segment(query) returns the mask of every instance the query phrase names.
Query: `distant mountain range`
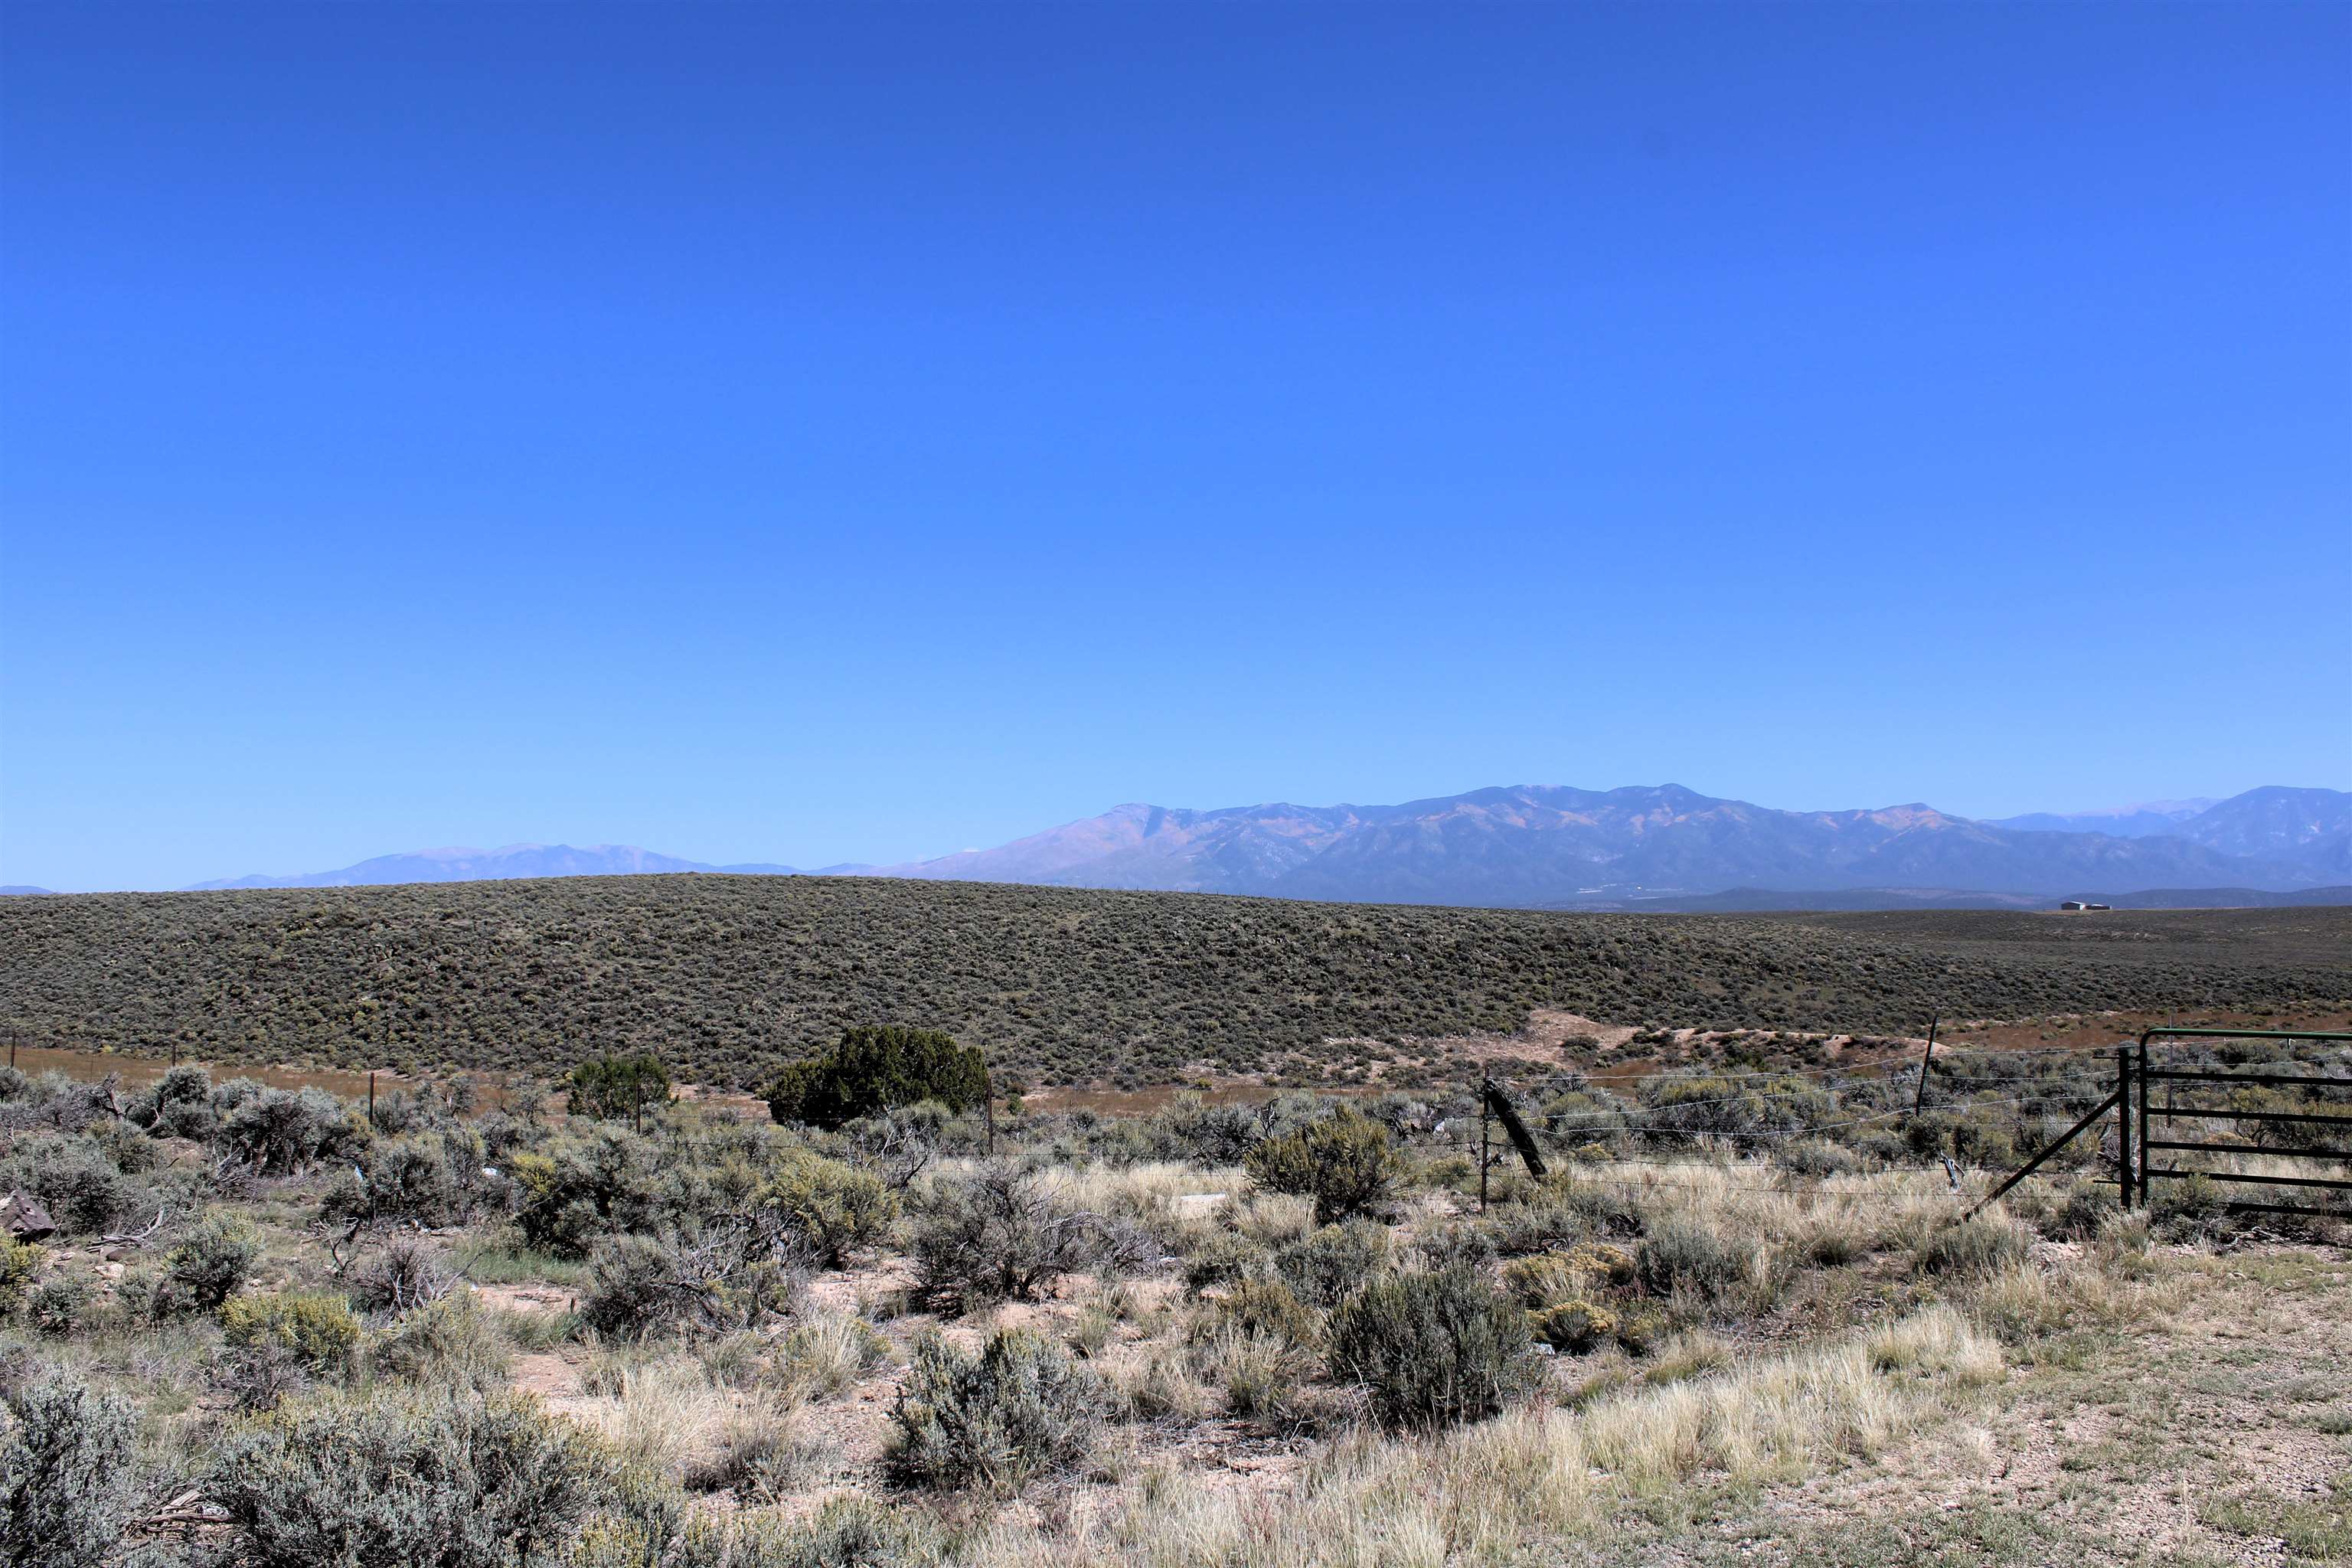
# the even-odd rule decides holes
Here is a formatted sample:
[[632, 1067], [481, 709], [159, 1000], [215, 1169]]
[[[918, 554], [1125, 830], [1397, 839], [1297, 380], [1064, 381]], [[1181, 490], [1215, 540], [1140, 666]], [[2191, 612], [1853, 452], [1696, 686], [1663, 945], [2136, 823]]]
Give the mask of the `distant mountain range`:
[[[2168, 835], [2020, 829], [1956, 817], [1921, 804], [1832, 813], [1775, 810], [1667, 784], [1597, 792], [1558, 786], [1507, 786], [1390, 806], [1258, 806], [1193, 812], [1136, 804], [1003, 846], [887, 869], [889, 875], [1095, 887], [1198, 890], [1353, 901], [1562, 906], [1743, 889], [1780, 892], [1936, 889], [2061, 898], [2107, 889], [2229, 888], [2282, 890], [2352, 882], [2352, 793], [2268, 787], [2212, 805], [2176, 823]], [[2137, 825], [2136, 813], [2088, 818]]]
[[2352, 880], [2352, 792], [2267, 785], [2225, 800], [2155, 802], [2106, 811], [1972, 822], [1919, 804], [1827, 813], [1775, 810], [1667, 784], [1594, 792], [1562, 786], [1506, 786], [1387, 806], [1274, 805], [1200, 811], [1132, 804], [999, 847], [898, 866], [840, 865], [806, 871], [772, 864], [705, 865], [625, 846], [515, 845], [494, 850], [451, 848], [383, 857], [339, 870], [292, 877], [247, 877], [197, 885], [202, 889], [320, 887], [560, 876], [695, 872], [776, 875], [867, 875], [1101, 888], [1205, 891], [1347, 901], [1573, 908], [1885, 908], [2034, 905], [2070, 896], [2133, 903], [2158, 897], [2203, 903], [2236, 891], [2326, 902]]
[[2220, 803], [2209, 796], [2178, 801], [2158, 801], [2097, 811], [2071, 814], [2033, 813], [2008, 818], [1989, 820], [1986, 826], [2024, 831], [2095, 832], [2121, 837], [2141, 837], [2178, 834], [2182, 825]]
[[686, 860], [628, 846], [600, 845], [579, 847], [563, 845], [517, 844], [488, 850], [467, 847], [438, 848], [375, 858], [338, 870], [287, 876], [255, 875], [197, 883], [188, 890], [340, 887], [564, 877], [699, 872], [747, 875], [847, 874], [870, 868], [843, 866], [805, 872], [787, 866], [756, 863], [719, 866]]

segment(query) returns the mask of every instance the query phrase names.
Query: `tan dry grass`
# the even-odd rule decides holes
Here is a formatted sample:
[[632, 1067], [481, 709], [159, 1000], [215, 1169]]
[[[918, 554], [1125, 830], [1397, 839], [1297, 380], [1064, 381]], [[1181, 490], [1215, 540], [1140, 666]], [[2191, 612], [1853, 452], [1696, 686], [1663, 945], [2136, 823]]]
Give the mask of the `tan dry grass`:
[[1536, 1538], [1570, 1536], [1599, 1525], [1617, 1500], [1712, 1472], [1731, 1479], [1783, 1479], [1881, 1449], [1970, 1388], [2002, 1375], [1999, 1346], [1951, 1308], [1937, 1305], [1870, 1335], [1749, 1363], [1692, 1381], [1606, 1396], [1580, 1412], [1524, 1407], [1488, 1424], [1429, 1439], [1391, 1438], [1361, 1431], [1324, 1449], [1285, 1495], [1235, 1493], [1162, 1472], [1129, 1490], [1122, 1504], [1053, 1535], [1018, 1523], [1002, 1524], [974, 1542], [971, 1561], [986, 1568], [1092, 1563], [1109, 1558], [1153, 1568], [1212, 1562], [1266, 1568], [1434, 1568], [1443, 1563], [1509, 1561]]

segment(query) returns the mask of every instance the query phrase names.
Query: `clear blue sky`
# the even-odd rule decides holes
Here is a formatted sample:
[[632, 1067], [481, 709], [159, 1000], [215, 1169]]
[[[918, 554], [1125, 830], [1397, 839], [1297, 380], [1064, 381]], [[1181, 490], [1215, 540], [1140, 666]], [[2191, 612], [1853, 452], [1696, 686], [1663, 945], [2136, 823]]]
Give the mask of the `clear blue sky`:
[[318, 868], [434, 844], [618, 840], [709, 861], [896, 859], [997, 841], [1122, 802], [1391, 801], [1498, 783], [1676, 783], [1782, 806], [1930, 803], [1975, 816], [2352, 778], [2352, 12], [2346, 5], [88, 5], [0, 10], [0, 880], [81, 889]]

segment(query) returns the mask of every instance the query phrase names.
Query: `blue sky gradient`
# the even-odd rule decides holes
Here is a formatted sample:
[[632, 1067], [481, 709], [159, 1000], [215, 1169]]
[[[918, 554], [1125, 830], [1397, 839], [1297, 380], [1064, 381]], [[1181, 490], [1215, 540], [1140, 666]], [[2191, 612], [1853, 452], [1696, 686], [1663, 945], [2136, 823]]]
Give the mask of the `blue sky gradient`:
[[319, 868], [431, 844], [621, 840], [707, 861], [893, 860], [995, 842], [1121, 802], [1391, 801], [1499, 783], [1661, 783], [1801, 808], [1927, 802], [1981, 816], [2352, 777], [2352, 7], [2289, 5], [51, 6], [12, 0], [0, 44], [0, 881], [100, 889]]

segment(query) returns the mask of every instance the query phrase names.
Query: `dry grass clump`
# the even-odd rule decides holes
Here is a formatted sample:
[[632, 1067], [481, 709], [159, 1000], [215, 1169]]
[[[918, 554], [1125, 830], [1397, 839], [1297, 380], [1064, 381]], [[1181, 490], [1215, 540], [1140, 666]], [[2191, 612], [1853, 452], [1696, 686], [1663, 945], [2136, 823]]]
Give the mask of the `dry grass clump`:
[[782, 1497], [837, 1460], [837, 1446], [795, 1414], [796, 1399], [764, 1390], [727, 1387], [695, 1360], [672, 1358], [612, 1365], [594, 1384], [606, 1391], [572, 1403], [573, 1415], [604, 1436], [619, 1462], [700, 1492], [733, 1489], [751, 1496]]
[[507, 1386], [512, 1360], [510, 1346], [468, 1292], [448, 1296], [407, 1312], [363, 1342], [362, 1353], [376, 1376], [417, 1385], [470, 1389], [487, 1394]]
[[767, 1373], [768, 1381], [794, 1401], [826, 1398], [854, 1385], [890, 1358], [890, 1342], [860, 1317], [847, 1312], [822, 1312], [807, 1317], [780, 1339]]
[[2045, 1343], [2076, 1330], [2121, 1331], [2174, 1321], [2212, 1267], [2210, 1260], [2174, 1258], [2159, 1268], [2149, 1251], [2146, 1216], [2116, 1215], [2105, 1225], [2096, 1239], [2075, 1255], [2048, 1261], [2019, 1260], [1974, 1282], [1958, 1299], [1979, 1321], [2028, 1360], [2040, 1355]]
[[1615, 1500], [1713, 1475], [1734, 1480], [1785, 1479], [1886, 1447], [1972, 1389], [2001, 1375], [2000, 1347], [1950, 1308], [1936, 1306], [1867, 1336], [1741, 1365], [1663, 1388], [1637, 1387], [1575, 1412], [1521, 1405], [1491, 1421], [1430, 1437], [1384, 1437], [1364, 1431], [1333, 1444], [1276, 1504], [1160, 1476], [1135, 1489], [1123, 1507], [1056, 1535], [1003, 1522], [972, 1542], [974, 1568], [1090, 1564], [1112, 1556], [1142, 1568], [1185, 1568], [1203, 1562], [1277, 1564], [1289, 1568], [1517, 1562], [1534, 1541], [1588, 1533], [1604, 1523]]

